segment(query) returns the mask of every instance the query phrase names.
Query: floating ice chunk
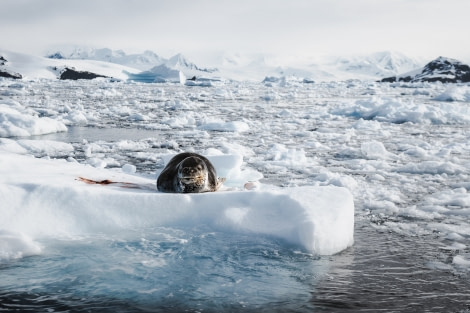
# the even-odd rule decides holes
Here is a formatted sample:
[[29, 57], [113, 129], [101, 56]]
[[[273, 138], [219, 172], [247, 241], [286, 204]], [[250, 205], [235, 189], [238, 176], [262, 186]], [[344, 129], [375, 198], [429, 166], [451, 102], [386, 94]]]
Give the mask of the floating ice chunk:
[[82, 111], [75, 110], [68, 113], [67, 118], [71, 124], [86, 125], [88, 122], [88, 120]]
[[426, 262], [425, 265], [428, 268], [432, 270], [441, 270], [448, 271], [452, 270], [452, 265], [437, 261], [429, 261], [431, 262]]
[[198, 194], [170, 194], [149, 190], [122, 188], [114, 186], [89, 185], [77, 180], [80, 175], [98, 180], [105, 179], [155, 186], [155, 180], [102, 169], [96, 169], [86, 166], [61, 160], [44, 160], [12, 154], [0, 153], [1, 174], [0, 179], [0, 199], [7, 199], [6, 207], [2, 207], [2, 219], [0, 219], [0, 229], [9, 232], [15, 230], [33, 238], [57, 238], [57, 236], [83, 236], [101, 233], [124, 235], [126, 230], [149, 227], [162, 226], [172, 227], [205, 225], [219, 231], [239, 232], [269, 235], [291, 244], [298, 245], [313, 253], [327, 255], [336, 253], [353, 245], [354, 217], [354, 205], [351, 193], [347, 189], [332, 186], [320, 187], [277, 188], [254, 191], [222, 191]]
[[195, 125], [196, 121], [196, 120], [191, 114], [187, 113], [187, 114], [183, 113], [182, 115], [174, 117], [169, 118], [162, 121], [160, 122], [167, 125], [171, 127], [172, 128], [185, 128], [189, 126]]
[[361, 144], [361, 151], [364, 156], [369, 159], [388, 159], [394, 156], [393, 154], [387, 151], [383, 144], [383, 143], [376, 141], [372, 141], [370, 142], [365, 142]]
[[99, 168], [104, 168], [109, 164], [104, 160], [99, 158], [93, 157], [88, 159], [87, 158], [87, 163], [94, 167]]
[[433, 104], [418, 104], [399, 99], [379, 98], [375, 97], [370, 99], [358, 100], [353, 104], [348, 103], [339, 108], [335, 109], [333, 113], [339, 115], [352, 116], [359, 119], [370, 120], [375, 120], [380, 122], [403, 123], [407, 122], [418, 123], [448, 124], [457, 123], [470, 123], [470, 109], [466, 106], [447, 103], [441, 103], [437, 102]]
[[432, 175], [441, 174], [448, 174], [452, 175], [464, 172], [464, 170], [459, 166], [455, 164], [450, 162], [428, 161], [424, 161], [417, 163], [410, 163], [396, 168], [395, 171], [400, 173], [423, 174], [434, 174]]
[[132, 174], [136, 173], [136, 166], [130, 164], [126, 164], [122, 166], [122, 170], [123, 172], [128, 174]]
[[42, 117], [42, 118], [24, 113], [22, 113], [15, 109], [6, 106], [0, 103], [0, 137], [16, 137], [14, 136], [22, 137], [67, 131], [67, 127], [63, 123], [47, 117]]
[[127, 151], [144, 151], [148, 149], [149, 148], [149, 144], [145, 142], [137, 142], [129, 140], [121, 140], [113, 145], [113, 149], [115, 149]]
[[[438, 193], [433, 194], [432, 196], [434, 203], [445, 206], [459, 207], [464, 208], [470, 208], [470, 195], [465, 188], [458, 188], [451, 190], [444, 190]], [[455, 211], [452, 211], [452, 214], [459, 215], [464, 215], [469, 212], [464, 212], [469, 210], [459, 210]], [[459, 214], [457, 211], [463, 211]]]
[[292, 149], [288, 148], [284, 145], [280, 144], [273, 144], [267, 153], [267, 159], [272, 161], [274, 164], [279, 165], [291, 167], [304, 167], [308, 162], [308, 160], [303, 149]]
[[206, 149], [204, 153], [206, 155], [215, 156], [219, 155], [223, 155], [224, 153], [218, 149], [211, 147], [207, 149]]
[[354, 123], [353, 127], [356, 129], [363, 130], [379, 131], [382, 127], [380, 122], [371, 120], [364, 120], [361, 118], [355, 123]]
[[63, 142], [48, 140], [30, 140], [22, 139], [17, 141], [19, 145], [23, 147], [29, 152], [35, 154], [41, 154], [59, 156], [69, 155], [68, 154], [74, 151], [73, 145]]
[[246, 123], [242, 121], [232, 121], [230, 122], [213, 122], [205, 124], [199, 126], [199, 129], [211, 131], [232, 132], [245, 132], [249, 130], [250, 128], [247, 123]]
[[434, 100], [441, 101], [470, 101], [470, 88], [461, 86], [457, 87], [456, 86], [452, 86], [447, 88], [444, 92], [434, 97]]
[[175, 82], [184, 84], [184, 82], [181, 82], [184, 75], [179, 70], [173, 69], [164, 64], [161, 64], [150, 69], [146, 71], [138, 73], [132, 73], [126, 72], [130, 81], [142, 82], [149, 83]]
[[[452, 240], [455, 241], [461, 241], [465, 240], [465, 236], [464, 238], [463, 236], [459, 234], [454, 232], [450, 232], [450, 233], [446, 235], [446, 239]], [[464, 249], [466, 247], [465, 245]]]
[[8, 260], [21, 258], [26, 256], [37, 255], [41, 253], [41, 248], [39, 244], [35, 242], [29, 237], [25, 234], [11, 231], [1, 230], [0, 228], [0, 262], [4, 260]]
[[29, 140], [23, 139], [17, 140], [13, 140], [5, 138], [0, 138], [0, 150], [21, 154], [33, 154], [40, 155], [61, 156], [65, 156], [69, 154], [74, 151], [74, 147], [70, 144], [62, 142], [47, 140]]
[[147, 115], [139, 113], [133, 113], [129, 115], [129, 120], [136, 121], [145, 121], [149, 120], [149, 117]]
[[405, 150], [404, 153], [410, 156], [412, 156], [423, 159], [427, 158], [429, 153], [424, 149], [420, 147], [412, 147], [412, 148]]
[[229, 99], [233, 99], [234, 98], [231, 90], [226, 88], [217, 88], [215, 91], [215, 96], [219, 98]]
[[456, 255], [453, 259], [452, 263], [455, 264], [460, 267], [468, 268], [470, 271], [470, 260], [465, 259], [464, 257], [460, 255]]
[[321, 173], [319, 173], [316, 177], [316, 179], [323, 182], [322, 185], [331, 185], [340, 187], [344, 187], [350, 190], [350, 191], [354, 191], [358, 186], [357, 182], [353, 177], [339, 174], [340, 173], [334, 173], [329, 171], [325, 171]]
[[[443, 249], [452, 251], [461, 250], [465, 250], [467, 247], [467, 245], [462, 243], [456, 242], [452, 242], [451, 245], [444, 247], [440, 248]], [[454, 238], [454, 240], [458, 238], [457, 236], [449, 236], [449, 235], [445, 237], [448, 239]], [[461, 237], [463, 236], [457, 235]]]
[[0, 151], [4, 151], [13, 153], [22, 154], [27, 154], [29, 151], [22, 146], [16, 141], [11, 139], [4, 138], [0, 138]]

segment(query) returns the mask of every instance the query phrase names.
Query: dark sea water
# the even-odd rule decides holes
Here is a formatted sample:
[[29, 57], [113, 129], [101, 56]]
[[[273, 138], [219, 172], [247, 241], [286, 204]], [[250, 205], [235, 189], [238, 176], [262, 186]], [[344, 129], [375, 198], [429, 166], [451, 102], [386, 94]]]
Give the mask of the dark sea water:
[[448, 262], [453, 253], [439, 248], [439, 244], [430, 236], [408, 238], [392, 233], [374, 229], [368, 220], [360, 219], [356, 225], [354, 246], [334, 256], [316, 256], [272, 238], [214, 232], [201, 228], [176, 229], [164, 228], [141, 230], [136, 234], [127, 234], [121, 238], [99, 237], [70, 240], [47, 240], [44, 254], [9, 262], [0, 266], [0, 311], [23, 312], [344, 312], [468, 312], [470, 308], [470, 282], [466, 277], [445, 269], [435, 269], [428, 264], [430, 259]]

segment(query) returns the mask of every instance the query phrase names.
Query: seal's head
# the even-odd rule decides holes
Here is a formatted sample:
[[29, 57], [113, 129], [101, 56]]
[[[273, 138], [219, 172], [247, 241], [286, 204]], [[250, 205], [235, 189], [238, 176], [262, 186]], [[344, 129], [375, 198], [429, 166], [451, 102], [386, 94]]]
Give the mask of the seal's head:
[[196, 193], [204, 191], [208, 188], [208, 172], [206, 164], [203, 160], [196, 156], [189, 156], [179, 163], [177, 167], [178, 168], [177, 172], [178, 182], [179, 187], [183, 192], [188, 193]]

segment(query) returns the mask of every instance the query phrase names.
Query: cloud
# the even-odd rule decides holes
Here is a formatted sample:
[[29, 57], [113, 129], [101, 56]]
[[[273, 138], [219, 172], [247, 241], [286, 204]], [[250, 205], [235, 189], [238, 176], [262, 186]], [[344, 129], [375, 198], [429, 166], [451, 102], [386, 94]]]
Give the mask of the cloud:
[[182, 0], [162, 1], [128, 0], [87, 0], [73, 1], [51, 0], [3, 0], [0, 15], [0, 27], [2, 31], [2, 45], [9, 49], [31, 50], [44, 49], [50, 45], [71, 44], [118, 48], [135, 52], [146, 50], [184, 52], [217, 50], [290, 54], [371, 52], [390, 49], [417, 54], [423, 54], [441, 51], [454, 55], [470, 52], [469, 42], [465, 40], [467, 27], [466, 13], [470, 8], [470, 2], [457, 0], [438, 1], [433, 0], [292, 0], [288, 2], [277, 0], [240, 0], [236, 1]]

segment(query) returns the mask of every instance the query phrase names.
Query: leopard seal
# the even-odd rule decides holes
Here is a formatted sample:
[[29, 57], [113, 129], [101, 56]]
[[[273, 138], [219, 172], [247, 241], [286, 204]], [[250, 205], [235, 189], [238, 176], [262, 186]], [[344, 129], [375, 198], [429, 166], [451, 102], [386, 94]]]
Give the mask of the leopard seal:
[[185, 152], [176, 155], [171, 159], [157, 178], [157, 189], [162, 192], [177, 193], [195, 193], [212, 192], [218, 190], [225, 180], [224, 178], [218, 178], [215, 168], [208, 159], [201, 155], [194, 153]]

